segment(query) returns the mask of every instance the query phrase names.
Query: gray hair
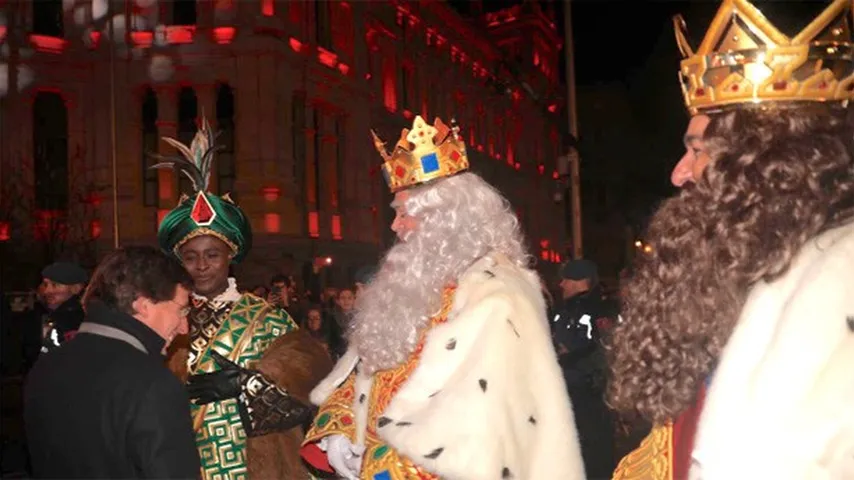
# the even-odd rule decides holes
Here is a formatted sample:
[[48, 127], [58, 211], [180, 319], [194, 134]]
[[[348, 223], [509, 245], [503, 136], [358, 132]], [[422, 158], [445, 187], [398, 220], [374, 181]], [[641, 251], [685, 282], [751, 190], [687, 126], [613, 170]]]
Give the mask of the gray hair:
[[462, 173], [412, 190], [403, 207], [419, 221], [417, 227], [402, 241], [398, 241], [387, 253], [376, 276], [357, 298], [355, 314], [349, 330], [349, 339], [362, 359], [361, 369], [368, 373], [392, 368], [404, 362], [416, 348], [420, 331], [441, 309], [444, 289], [459, 278], [476, 260], [493, 251], [501, 252], [517, 265], [527, 267], [532, 260], [525, 250], [523, 234], [508, 201], [495, 189], [474, 173]]

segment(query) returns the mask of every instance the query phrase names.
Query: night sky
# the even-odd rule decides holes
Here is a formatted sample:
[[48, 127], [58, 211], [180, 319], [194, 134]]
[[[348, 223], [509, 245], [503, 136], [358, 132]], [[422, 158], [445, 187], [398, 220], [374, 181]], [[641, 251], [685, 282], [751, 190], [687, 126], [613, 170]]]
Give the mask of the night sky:
[[[678, 13], [685, 17], [692, 45], [698, 46], [721, 1], [614, 1], [572, 0], [572, 12], [575, 42], [580, 136], [581, 140], [583, 188], [587, 221], [603, 220], [617, 211], [631, 223], [641, 225], [659, 200], [676, 193], [669, 183], [669, 172], [683, 153], [681, 137], [688, 120], [677, 81], [679, 54], [673, 33], [672, 16]], [[758, 0], [753, 3], [785, 34], [793, 36], [827, 6], [829, 1]]]

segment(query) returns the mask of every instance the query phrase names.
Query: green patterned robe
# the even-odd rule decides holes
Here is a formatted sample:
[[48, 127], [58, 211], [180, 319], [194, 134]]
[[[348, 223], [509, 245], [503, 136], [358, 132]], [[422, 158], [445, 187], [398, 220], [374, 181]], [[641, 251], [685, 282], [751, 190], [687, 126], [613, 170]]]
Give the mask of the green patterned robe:
[[[242, 367], [252, 369], [272, 342], [278, 337], [297, 328], [295, 323], [286, 312], [251, 294], [243, 294], [238, 301], [217, 308], [204, 301], [194, 299], [190, 320], [190, 347], [189, 374], [211, 373], [218, 368], [209, 352], [211, 348]], [[235, 480], [247, 478], [246, 445], [247, 436], [242, 423], [237, 399], [230, 399], [201, 406], [192, 405], [192, 413], [202, 468], [202, 478], [206, 480]]]

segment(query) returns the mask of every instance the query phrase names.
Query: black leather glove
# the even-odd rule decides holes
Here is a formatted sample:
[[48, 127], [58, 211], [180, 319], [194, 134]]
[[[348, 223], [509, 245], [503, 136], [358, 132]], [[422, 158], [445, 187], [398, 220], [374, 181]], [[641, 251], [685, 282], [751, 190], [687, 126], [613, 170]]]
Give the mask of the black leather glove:
[[227, 359], [217, 352], [212, 350], [210, 355], [221, 369], [215, 372], [193, 375], [188, 378], [187, 388], [191, 401], [198, 405], [203, 405], [217, 401], [238, 397], [241, 393], [241, 386], [243, 382], [252, 372], [237, 365]]

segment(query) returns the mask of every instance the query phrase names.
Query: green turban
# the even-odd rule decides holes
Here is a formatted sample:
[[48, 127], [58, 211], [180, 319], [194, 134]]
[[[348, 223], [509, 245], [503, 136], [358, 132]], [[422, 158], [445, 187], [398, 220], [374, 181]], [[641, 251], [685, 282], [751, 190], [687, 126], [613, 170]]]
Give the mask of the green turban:
[[187, 198], [163, 218], [158, 230], [158, 241], [162, 250], [168, 254], [172, 254], [180, 259], [178, 252], [181, 246], [191, 239], [203, 235], [211, 235], [221, 240], [229, 246], [233, 254], [232, 263], [239, 263], [245, 256], [251, 247], [252, 241], [252, 233], [249, 221], [243, 212], [228, 196], [220, 197], [207, 192], [198, 192], [195, 197]]
[[172, 138], [162, 138], [178, 151], [180, 155], [168, 157], [153, 155], [162, 161], [149, 168], [159, 169], [164, 168], [172, 169], [186, 176], [192, 183], [194, 195], [184, 199], [163, 218], [158, 230], [158, 242], [163, 251], [180, 259], [178, 251], [189, 239], [204, 235], [209, 235], [220, 239], [229, 246], [233, 254], [232, 263], [239, 263], [245, 256], [251, 247], [252, 235], [250, 223], [244, 213], [231, 199], [227, 194], [220, 197], [207, 192], [213, 158], [218, 147], [214, 143], [215, 138], [206, 119], [202, 118], [199, 128], [190, 145], [185, 145]]

